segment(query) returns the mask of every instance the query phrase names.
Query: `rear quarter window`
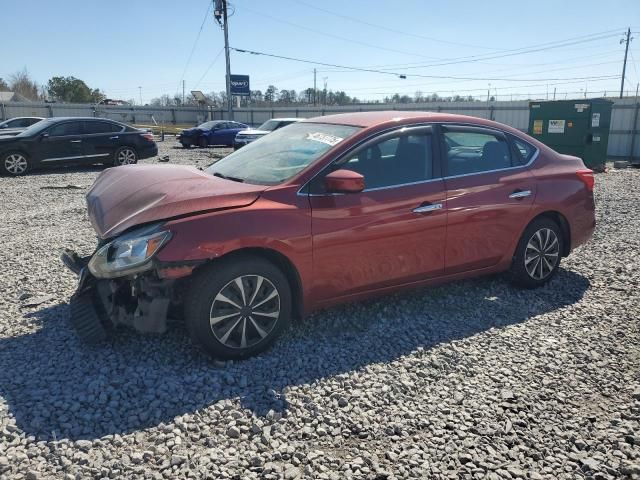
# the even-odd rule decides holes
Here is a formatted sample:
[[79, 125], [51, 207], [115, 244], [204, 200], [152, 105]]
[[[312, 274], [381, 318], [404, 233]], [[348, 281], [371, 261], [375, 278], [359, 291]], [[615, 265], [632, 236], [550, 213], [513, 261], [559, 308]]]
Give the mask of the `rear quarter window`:
[[532, 145], [525, 141], [519, 138], [509, 134], [509, 137], [513, 146], [514, 154], [514, 163], [522, 165], [525, 165], [530, 162], [536, 152], [536, 148]]

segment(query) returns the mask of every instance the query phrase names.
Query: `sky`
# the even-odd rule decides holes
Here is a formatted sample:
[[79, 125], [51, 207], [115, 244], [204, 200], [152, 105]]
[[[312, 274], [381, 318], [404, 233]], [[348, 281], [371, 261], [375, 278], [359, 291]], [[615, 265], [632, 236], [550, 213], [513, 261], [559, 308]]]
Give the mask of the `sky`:
[[[317, 69], [317, 87], [343, 91], [364, 100], [380, 100], [395, 93], [408, 94], [470, 95], [486, 99], [488, 89], [499, 100], [552, 97], [555, 88], [557, 99], [619, 94], [624, 48], [619, 42], [628, 26], [635, 33], [628, 60], [625, 91], [633, 94], [640, 79], [640, 0], [611, 0], [607, 2], [588, 0], [485, 1], [471, 0], [428, 1], [340, 0], [230, 0], [229, 42], [232, 47], [334, 65], [379, 71], [358, 71], [236, 52], [231, 53], [231, 73], [250, 75], [251, 89], [264, 91], [271, 83], [280, 89], [302, 90], [313, 86], [313, 68]], [[59, 0], [2, 1], [3, 45], [0, 49], [0, 78], [6, 78], [25, 67], [37, 82], [44, 85], [51, 76], [76, 76], [93, 88], [100, 88], [108, 97], [146, 103], [162, 94], [181, 94], [183, 79], [187, 93], [191, 90], [224, 91], [225, 67], [222, 30], [214, 20], [209, 0]]]

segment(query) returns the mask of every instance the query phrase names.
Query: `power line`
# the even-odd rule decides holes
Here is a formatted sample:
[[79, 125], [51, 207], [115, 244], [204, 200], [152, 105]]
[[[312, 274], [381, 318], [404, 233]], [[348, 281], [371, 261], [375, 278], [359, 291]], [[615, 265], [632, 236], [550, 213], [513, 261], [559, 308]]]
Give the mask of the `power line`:
[[352, 39], [331, 33], [324, 32], [307, 26], [302, 25], [258, 11], [243, 6], [243, 11], [247, 11], [253, 13], [262, 17], [308, 31], [324, 36], [337, 39], [346, 42], [352, 43], [379, 50], [388, 51], [394, 53], [398, 53], [406, 55], [429, 59], [442, 60], [438, 57], [428, 56], [413, 52], [409, 52], [371, 44], [358, 40]]
[[[548, 83], [549, 82], [530, 84], [526, 85], [504, 86], [497, 85], [491, 87], [496, 89], [505, 90], [527, 88], [545, 86], [552, 86], [582, 83], [585, 81], [581, 79], [579, 80], [573, 80], [569, 81]], [[433, 89], [428, 90], [451, 93], [463, 92], [486, 91], [486, 87], [481, 87], [481, 88], [447, 90]], [[350, 91], [374, 90], [387, 87], [388, 86], [379, 86], [376, 87], [346, 88]], [[592, 80], [593, 82], [608, 81], [615, 79], [615, 75], [614, 78], [607, 78]], [[412, 84], [407, 86], [424, 87], [424, 84]], [[394, 93], [402, 93], [400, 92], [391, 92]]]
[[200, 78], [193, 87], [194, 91], [195, 90], [216, 62], [223, 52], [224, 50], [224, 46], [223, 46], [218, 53], [214, 58]]
[[402, 68], [409, 69], [424, 68], [428, 67], [462, 63], [480, 63], [485, 60], [538, 52], [556, 48], [562, 48], [607, 38], [618, 36], [619, 29], [615, 29], [591, 34], [572, 37], [562, 40], [548, 42], [521, 47], [513, 49], [507, 49], [500, 51], [508, 55], [498, 55], [499, 51], [493, 54], [486, 54], [466, 56], [449, 59], [444, 59], [440, 58], [440, 60], [449, 60], [445, 63], [433, 63], [425, 64], [420, 62], [416, 62], [399, 64], [375, 65], [364, 66], [361, 68], [380, 68], [389, 67], [388, 69]]
[[[515, 82], [519, 81], [562, 80], [569, 80], [566, 78], [530, 79], [487, 78], [479, 78], [441, 75], [407, 74], [402, 74], [383, 70], [369, 69], [328, 63], [308, 60], [256, 51], [231, 47], [230, 48], [237, 52], [270, 57], [310, 64], [320, 65], [358, 71], [396, 76], [401, 78], [412, 77], [442, 79], [451, 79], [489, 81], [511, 81]], [[591, 76], [587, 77], [574, 77], [569, 79], [582, 80], [586, 80], [600, 78], [612, 78], [618, 76]]]
[[619, 36], [615, 33], [586, 39], [554, 44], [555, 45], [542, 46], [525, 50], [521, 49], [497, 55], [487, 56], [478, 56], [462, 57], [462, 59], [448, 61], [446, 62], [425, 64], [407, 67], [403, 69], [415, 69], [439, 66], [451, 65], [465, 63], [475, 63], [480, 61], [514, 56], [540, 52], [570, 46], [601, 40]]
[[183, 80], [196, 48], [199, 39], [207, 19], [209, 14], [209, 12], [212, 6], [212, 2], [207, 2], [207, 9], [196, 37], [191, 49], [190, 53], [188, 57], [180, 79], [178, 83], [178, 89], [180, 88], [180, 84]]
[[294, 2], [319, 11], [355, 22], [397, 34], [414, 37], [445, 44], [482, 49], [497, 50], [502, 50], [491, 47], [482, 46], [463, 43], [439, 39], [434, 37], [430, 37], [409, 32], [398, 30], [381, 25], [368, 22], [360, 19], [335, 12], [298, 0], [292, 0]]

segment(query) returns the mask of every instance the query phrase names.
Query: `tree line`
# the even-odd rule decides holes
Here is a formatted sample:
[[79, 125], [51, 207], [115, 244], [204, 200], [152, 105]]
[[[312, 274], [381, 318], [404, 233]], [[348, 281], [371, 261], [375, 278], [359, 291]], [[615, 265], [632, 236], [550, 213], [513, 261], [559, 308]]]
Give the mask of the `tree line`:
[[[437, 102], [480, 101], [472, 96], [464, 96], [456, 95], [444, 97], [440, 96], [436, 93], [426, 94], [419, 90], [412, 96], [398, 93], [385, 97], [381, 100], [362, 100], [343, 91], [324, 90], [309, 88], [299, 91], [292, 89], [280, 89], [270, 84], [266, 90], [250, 90], [250, 96], [240, 97], [240, 107], [300, 106], [318, 105], [339, 106], [354, 104], [389, 103], [403, 104]], [[180, 95], [171, 96], [166, 94], [151, 100], [150, 104], [154, 106], [185, 106], [196, 105], [199, 103], [191, 95], [185, 96], [184, 101]], [[210, 104], [220, 108], [225, 108], [227, 96], [225, 91], [205, 93]], [[234, 97], [234, 106], [237, 101]]]
[[83, 81], [72, 76], [55, 76], [49, 79], [47, 83], [42, 86], [33, 80], [26, 69], [21, 70], [10, 75], [6, 81], [0, 77], [0, 91], [9, 91], [14, 92], [32, 101], [49, 101], [73, 103], [98, 103], [106, 98], [105, 94], [101, 90], [96, 88], [92, 89]]
[[[380, 100], [364, 100], [348, 95], [345, 91], [309, 88], [299, 91], [292, 89], [280, 89], [273, 85], [269, 85], [266, 90], [251, 90], [250, 96], [240, 97], [240, 107], [303, 106], [316, 105], [337, 106], [368, 103], [403, 104], [437, 102], [480, 101], [472, 96], [464, 96], [456, 95], [441, 98], [437, 93], [425, 94], [419, 90], [413, 95], [395, 93]], [[12, 91], [34, 101], [49, 101], [73, 103], [99, 103], [107, 98], [99, 88], [91, 88], [83, 80], [70, 76], [53, 76], [45, 85], [40, 85], [31, 78], [27, 70], [23, 69], [9, 76], [7, 80], [0, 78], [0, 91]], [[181, 95], [172, 95], [165, 94], [150, 100], [149, 104], [153, 106], [198, 106], [197, 100], [190, 94], [183, 99]], [[211, 92], [205, 95], [211, 105], [220, 108], [226, 108], [226, 92]], [[124, 103], [135, 104], [132, 99]], [[237, 101], [234, 97], [234, 106]]]

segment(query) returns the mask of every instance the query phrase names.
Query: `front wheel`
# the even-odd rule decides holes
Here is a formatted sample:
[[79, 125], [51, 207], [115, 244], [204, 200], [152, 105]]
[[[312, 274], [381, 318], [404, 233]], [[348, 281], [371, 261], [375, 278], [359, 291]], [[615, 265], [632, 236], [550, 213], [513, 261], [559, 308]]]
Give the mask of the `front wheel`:
[[198, 139], [198, 144], [200, 148], [204, 148], [208, 147], [208, 142], [207, 138], [203, 136]]
[[525, 230], [517, 246], [510, 272], [511, 278], [514, 283], [525, 288], [533, 288], [541, 286], [548, 282], [555, 274], [559, 267], [564, 245], [561, 229], [555, 221], [545, 218], [540, 218], [531, 223]]
[[231, 258], [220, 261], [196, 275], [185, 301], [185, 314], [187, 326], [193, 341], [199, 344], [214, 357], [225, 359], [243, 359], [257, 354], [269, 348], [277, 338], [289, 325], [291, 313], [291, 290], [285, 275], [276, 266], [262, 258], [252, 256], [241, 258]]
[[119, 147], [114, 154], [114, 166], [119, 166], [137, 163], [137, 153], [133, 148], [124, 146], [126, 147]]
[[18, 176], [25, 175], [30, 169], [31, 165], [28, 156], [20, 152], [10, 152], [3, 157], [0, 165], [3, 173], [13, 176]]

